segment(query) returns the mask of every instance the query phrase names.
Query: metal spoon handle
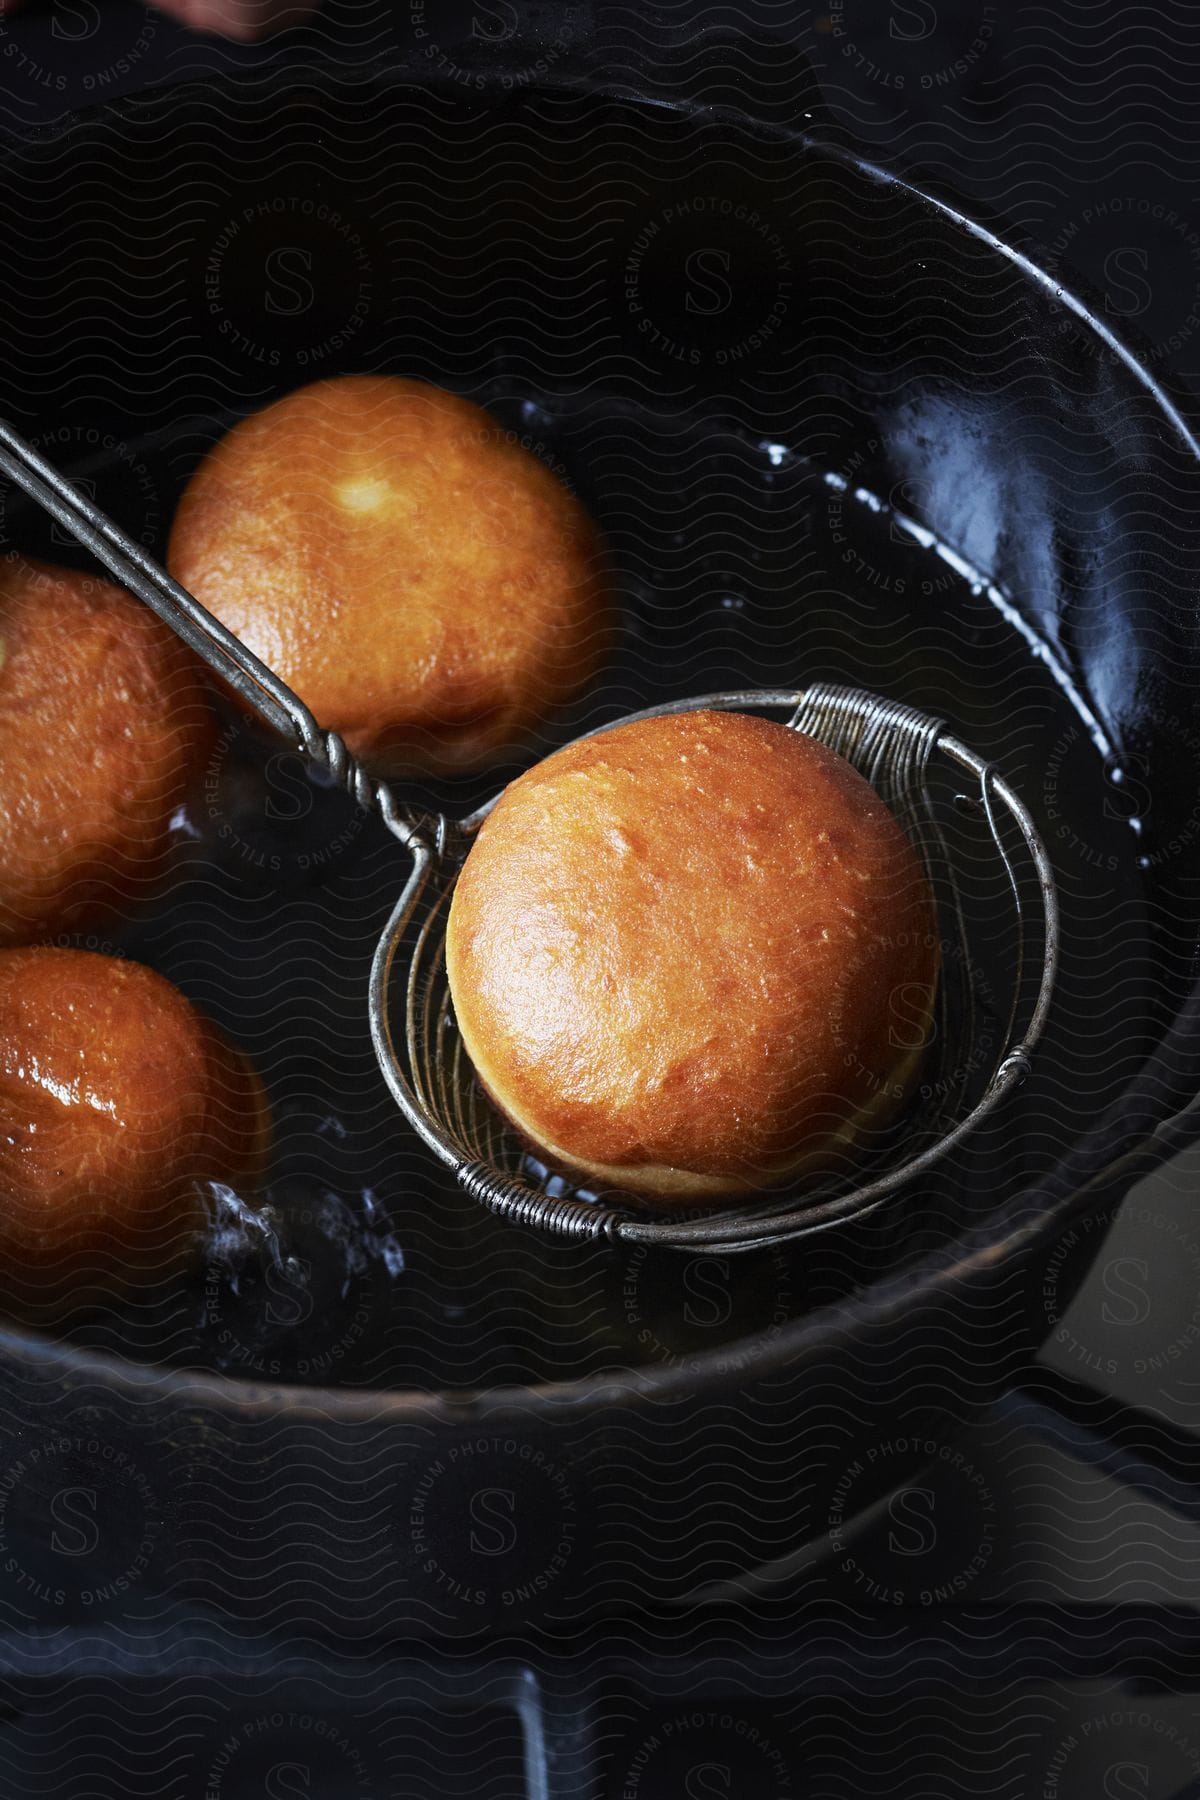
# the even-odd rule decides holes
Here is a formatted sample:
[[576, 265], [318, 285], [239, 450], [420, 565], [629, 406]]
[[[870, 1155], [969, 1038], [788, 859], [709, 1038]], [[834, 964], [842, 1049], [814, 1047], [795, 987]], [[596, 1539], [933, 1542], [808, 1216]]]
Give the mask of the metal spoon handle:
[[22, 437], [7, 420], [0, 418], [0, 470], [96, 557], [117, 580], [168, 624], [261, 718], [334, 775], [364, 809], [377, 806], [390, 829], [407, 844], [417, 835], [427, 840], [438, 837], [443, 822], [397, 801], [391, 789], [361, 768], [337, 733], [324, 731], [308, 709], [286, 684], [153, 559], [146, 549], [113, 522]]

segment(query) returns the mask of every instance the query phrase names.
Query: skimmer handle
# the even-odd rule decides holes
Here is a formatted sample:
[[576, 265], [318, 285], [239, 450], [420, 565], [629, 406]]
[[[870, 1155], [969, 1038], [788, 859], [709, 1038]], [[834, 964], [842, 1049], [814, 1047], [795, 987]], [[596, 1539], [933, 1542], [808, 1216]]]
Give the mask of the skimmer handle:
[[101, 562], [117, 580], [165, 621], [258, 715], [316, 762], [325, 765], [363, 808], [377, 807], [392, 832], [408, 845], [416, 836], [433, 843], [444, 835], [444, 821], [398, 802], [389, 787], [361, 768], [337, 733], [324, 731], [307, 708], [274, 671], [265, 664], [156, 562], [146, 549], [124, 532], [56, 469], [4, 419], [0, 417], [0, 470]]

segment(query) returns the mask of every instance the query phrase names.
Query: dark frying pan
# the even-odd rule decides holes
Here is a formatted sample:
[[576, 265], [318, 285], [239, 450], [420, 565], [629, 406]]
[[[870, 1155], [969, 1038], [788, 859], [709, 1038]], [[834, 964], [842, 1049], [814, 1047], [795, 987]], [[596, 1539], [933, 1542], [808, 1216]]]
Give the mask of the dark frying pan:
[[[348, 1332], [344, 1292], [274, 1346], [241, 1321], [202, 1341], [160, 1317], [59, 1343], [11, 1328], [0, 1334], [6, 1428], [22, 1435], [3, 1491], [3, 1578], [31, 1620], [122, 1624], [168, 1595], [244, 1620], [385, 1633], [543, 1624], [634, 1599], [674, 1600], [829, 1533], [850, 1470], [859, 1508], [1012, 1376], [1052, 1327], [1044, 1273], [1068, 1236], [1191, 1132], [1200, 825], [1197, 446], [1170, 399], [1086, 306], [945, 202], [783, 126], [494, 66], [467, 79], [423, 65], [407, 71], [245, 75], [147, 95], [5, 152], [4, 411], [113, 515], [160, 550], [173, 501], [200, 453], [233, 418], [317, 374], [384, 367], [470, 392], [582, 491], [614, 540], [629, 623], [620, 659], [571, 728], [677, 695], [827, 677], [875, 687], [945, 716], [1000, 763], [1038, 816], [1058, 868], [1065, 931], [1060, 1006], [1033, 1077], [1011, 1110], [902, 1207], [798, 1255], [686, 1266], [526, 1238], [477, 1214], [406, 1139], [374, 1074], [358, 979], [402, 866], [275, 756], [274, 808], [244, 793], [268, 745], [233, 738], [167, 902], [116, 942], [164, 968], [250, 1047], [272, 1082], [282, 1117], [281, 1205], [371, 1187], [405, 1255], [402, 1285], [364, 1289], [368, 1326]], [[69, 1488], [96, 1496], [103, 1566], [85, 1593], [52, 1534], [53, 1503]], [[73, 553], [8, 495], [2, 527], [9, 543], [68, 562]]]

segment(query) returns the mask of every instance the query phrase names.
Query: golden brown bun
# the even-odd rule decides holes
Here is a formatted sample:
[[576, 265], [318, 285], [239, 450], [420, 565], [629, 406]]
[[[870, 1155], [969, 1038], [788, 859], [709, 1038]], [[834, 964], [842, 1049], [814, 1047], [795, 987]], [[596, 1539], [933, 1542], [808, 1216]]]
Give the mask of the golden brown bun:
[[628, 724], [560, 751], [511, 784], [479, 831], [455, 890], [448, 927], [446, 967], [463, 1042], [488, 1092], [513, 1124], [555, 1162], [666, 1204], [741, 1192], [840, 1160], [848, 1142], [885, 1123], [901, 1106], [917, 1069], [939, 963], [934, 912], [927, 882], [905, 835], [871, 788], [843, 759], [812, 739], [745, 714], [698, 712]]
[[169, 821], [208, 752], [214, 725], [196, 660], [170, 629], [130, 595], [96, 578], [11, 557], [0, 560], [0, 945], [20, 942], [95, 919], [150, 888], [159, 875]]
[[175, 1271], [194, 1252], [203, 1214], [195, 1182], [211, 1178], [241, 1188], [262, 1173], [269, 1140], [269, 1117], [262, 1086], [245, 1061], [169, 982], [143, 965], [76, 950], [39, 947], [0, 952], [0, 1301], [15, 1311], [52, 1317], [108, 1300], [129, 1281], [152, 1281]]
[[236, 426], [205, 458], [184, 493], [172, 528], [168, 558], [171, 573], [300, 695], [323, 727], [341, 733], [352, 752], [381, 769], [462, 767], [493, 759], [589, 682], [607, 648], [611, 618], [608, 575], [599, 538], [585, 510], [536, 457], [516, 443], [481, 409], [426, 383], [362, 375], [320, 382], [291, 394]]

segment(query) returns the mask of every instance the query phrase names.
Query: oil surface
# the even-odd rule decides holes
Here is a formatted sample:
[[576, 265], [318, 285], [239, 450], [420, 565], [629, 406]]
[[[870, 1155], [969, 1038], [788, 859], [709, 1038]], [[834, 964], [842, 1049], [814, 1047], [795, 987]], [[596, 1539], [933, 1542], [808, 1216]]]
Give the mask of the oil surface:
[[[796, 1248], [731, 1259], [569, 1246], [500, 1224], [463, 1196], [415, 1140], [387, 1094], [368, 1037], [365, 991], [371, 955], [408, 866], [399, 845], [275, 740], [229, 710], [194, 804], [178, 818], [172, 880], [153, 911], [107, 935], [101, 947], [145, 960], [176, 982], [254, 1057], [273, 1098], [277, 1150], [265, 1194], [210, 1193], [212, 1225], [196, 1276], [177, 1292], [80, 1325], [73, 1335], [142, 1358], [304, 1383], [449, 1388], [553, 1380], [715, 1350], [841, 1295], [958, 1230], [1048, 1163], [1120, 1091], [1144, 1053], [1153, 996], [1141, 869], [1156, 852], [1136, 784], [1065, 671], [1027, 629], [1012, 601], [857, 480], [855, 468], [815, 469], [798, 450], [696, 419], [496, 393], [492, 411], [590, 505], [614, 545], [627, 628], [618, 658], [576, 715], [508, 768], [421, 799], [463, 813], [573, 732], [668, 698], [830, 679], [874, 689], [944, 718], [961, 739], [996, 763], [1030, 808], [1056, 864], [1065, 944], [1055, 1012], [1030, 1082], [956, 1165], [856, 1228]], [[213, 430], [213, 423], [138, 448], [162, 491], [178, 493]], [[71, 560], [26, 518], [18, 541], [31, 552]]]

